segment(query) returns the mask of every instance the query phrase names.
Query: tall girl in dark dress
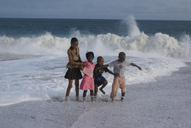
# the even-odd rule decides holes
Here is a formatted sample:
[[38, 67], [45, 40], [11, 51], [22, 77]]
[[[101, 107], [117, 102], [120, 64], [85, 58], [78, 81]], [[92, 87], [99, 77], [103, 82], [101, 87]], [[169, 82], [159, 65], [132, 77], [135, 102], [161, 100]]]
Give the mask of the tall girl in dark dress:
[[65, 100], [67, 101], [68, 99], [69, 94], [73, 84], [73, 81], [75, 81], [75, 85], [76, 97], [77, 102], [79, 99], [79, 81], [82, 77], [81, 71], [80, 70], [83, 65], [82, 61], [81, 61], [79, 49], [78, 44], [78, 39], [74, 37], [74, 38], [71, 39], [71, 45], [67, 52], [68, 53], [68, 57], [69, 61], [67, 65], [68, 70], [67, 71], [65, 75], [65, 78], [68, 79], [68, 86], [67, 88]]

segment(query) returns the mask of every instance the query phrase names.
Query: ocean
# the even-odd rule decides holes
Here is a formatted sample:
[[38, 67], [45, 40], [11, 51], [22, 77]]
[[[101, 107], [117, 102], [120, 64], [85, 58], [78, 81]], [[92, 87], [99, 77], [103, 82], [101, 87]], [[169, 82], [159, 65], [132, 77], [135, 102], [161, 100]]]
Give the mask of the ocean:
[[[106, 64], [116, 59], [119, 52], [122, 51], [126, 52], [128, 61], [135, 63], [143, 68], [142, 72], [133, 67], [128, 67], [126, 72], [127, 84], [129, 85], [145, 83], [155, 81], [157, 77], [166, 76], [170, 75], [174, 72], [185, 66], [187, 61], [190, 61], [190, 55], [191, 41], [190, 37], [191, 33], [191, 21], [163, 21], [141, 20], [136, 20], [132, 17], [130, 17], [122, 20], [84, 19], [0, 19], [0, 106], [33, 100], [45, 100], [57, 97], [64, 97], [67, 85], [67, 81], [64, 77], [66, 71], [67, 57], [67, 50], [70, 45], [70, 39], [76, 36], [79, 40], [80, 51], [82, 59], [85, 61], [85, 53], [88, 51], [93, 51], [96, 57], [101, 55], [104, 56]], [[109, 83], [106, 89], [107, 94], [109, 94], [113, 76], [108, 74], [104, 74]], [[96, 63], [96, 58], [94, 60]]]

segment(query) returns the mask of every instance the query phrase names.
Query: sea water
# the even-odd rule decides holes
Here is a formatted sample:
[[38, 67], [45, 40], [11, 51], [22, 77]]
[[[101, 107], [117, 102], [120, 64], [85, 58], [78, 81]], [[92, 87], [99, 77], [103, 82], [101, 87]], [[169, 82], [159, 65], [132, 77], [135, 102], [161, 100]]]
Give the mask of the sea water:
[[[66, 70], [67, 70], [66, 65], [68, 61], [67, 54], [67, 50], [70, 46], [70, 39], [76, 36], [79, 40], [80, 53], [83, 60], [85, 61], [85, 53], [92, 50], [95, 54], [94, 62], [96, 62], [96, 56], [104, 56], [106, 64], [116, 59], [119, 52], [124, 51], [127, 55], [127, 60], [141, 66], [143, 70], [140, 71], [134, 67], [128, 66], [126, 72], [126, 79], [127, 85], [141, 84], [146, 82], [155, 81], [157, 77], [167, 76], [178, 70], [182, 67], [186, 66], [185, 62], [190, 60], [190, 46], [191, 42], [190, 38], [191, 30], [191, 21], [137, 21], [132, 17], [121, 20], [99, 20], [77, 19], [0, 19], [0, 105], [6, 105], [33, 100], [46, 100], [55, 97], [64, 97], [67, 85], [67, 81], [64, 77]], [[109, 82], [106, 88], [107, 95], [110, 93], [113, 76], [106, 73], [104, 75]], [[74, 90], [72, 90], [72, 95], [74, 95]]]

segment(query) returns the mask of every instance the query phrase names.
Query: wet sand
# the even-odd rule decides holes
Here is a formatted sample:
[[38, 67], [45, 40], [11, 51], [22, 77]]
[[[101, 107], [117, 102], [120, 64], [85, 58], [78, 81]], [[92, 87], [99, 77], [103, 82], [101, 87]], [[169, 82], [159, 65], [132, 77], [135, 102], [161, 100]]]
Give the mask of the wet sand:
[[25, 102], [17, 104], [6, 106], [0, 106], [0, 128], [71, 128], [114, 128], [118, 127], [123, 128], [191, 128], [191, 121], [190, 123], [191, 116], [191, 63], [186, 63], [189, 65], [183, 68], [169, 76], [158, 78], [156, 82], [147, 83], [145, 84], [127, 85], [127, 93], [126, 98], [123, 102], [117, 101], [113, 102], [102, 101], [103, 98], [99, 98], [96, 102], [92, 103], [88, 101], [83, 103], [84, 102], [76, 102], [73, 96], [70, 101], [66, 102], [44, 101], [35, 101]]

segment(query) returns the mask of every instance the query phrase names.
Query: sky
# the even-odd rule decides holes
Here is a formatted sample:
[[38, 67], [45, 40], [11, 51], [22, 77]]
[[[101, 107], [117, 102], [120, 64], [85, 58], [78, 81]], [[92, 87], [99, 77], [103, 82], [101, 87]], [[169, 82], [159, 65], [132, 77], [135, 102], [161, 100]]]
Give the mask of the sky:
[[5, 18], [69, 18], [92, 19], [123, 19], [129, 16], [129, 15], [133, 16], [137, 19], [142, 19], [165, 20], [191, 20], [191, 0], [0, 0], [0, 17]]

